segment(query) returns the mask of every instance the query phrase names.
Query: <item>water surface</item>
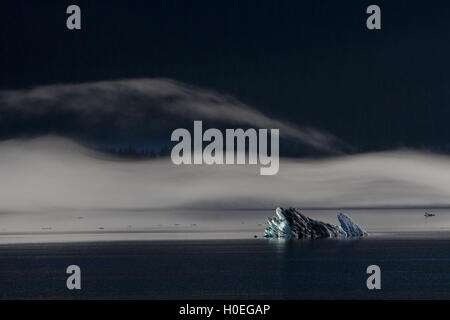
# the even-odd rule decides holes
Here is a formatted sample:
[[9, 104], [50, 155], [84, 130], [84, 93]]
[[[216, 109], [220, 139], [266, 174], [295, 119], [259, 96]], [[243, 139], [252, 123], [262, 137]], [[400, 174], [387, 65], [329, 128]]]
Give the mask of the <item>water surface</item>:
[[[4, 299], [18, 298], [157, 299], [430, 299], [450, 299], [450, 259], [449, 253], [450, 239], [448, 232], [436, 238], [434, 234], [421, 234], [421, 236], [410, 234], [377, 235], [371, 238], [352, 240], [274, 241], [262, 239], [223, 240], [92, 242], [0, 245], [0, 297]], [[82, 288], [79, 292], [66, 290], [66, 267], [72, 264], [78, 264], [82, 270]], [[379, 265], [382, 272], [382, 290], [371, 291], [366, 288], [366, 267], [373, 264]]]

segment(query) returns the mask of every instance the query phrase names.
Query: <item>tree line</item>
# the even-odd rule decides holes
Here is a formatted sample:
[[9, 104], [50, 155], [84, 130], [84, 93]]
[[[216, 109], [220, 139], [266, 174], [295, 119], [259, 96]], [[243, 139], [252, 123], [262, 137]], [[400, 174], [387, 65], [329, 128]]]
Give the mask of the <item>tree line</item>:
[[134, 158], [155, 158], [169, 156], [171, 151], [170, 147], [166, 145], [159, 148], [154, 148], [146, 147], [140, 148], [133, 146], [131, 144], [125, 147], [101, 147], [97, 148], [97, 151], [121, 157]]

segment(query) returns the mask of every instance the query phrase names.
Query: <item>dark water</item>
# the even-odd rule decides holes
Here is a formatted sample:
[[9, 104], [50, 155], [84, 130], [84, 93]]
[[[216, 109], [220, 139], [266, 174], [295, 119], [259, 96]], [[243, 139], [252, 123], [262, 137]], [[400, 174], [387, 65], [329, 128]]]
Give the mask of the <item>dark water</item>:
[[[378, 238], [374, 237], [358, 240], [326, 240], [281, 242], [261, 239], [249, 240], [154, 241], [140, 242], [124, 242], [0, 245], [0, 297], [4, 299], [15, 298], [86, 298], [193, 299], [348, 299], [412, 299], [450, 299], [450, 239]], [[72, 264], [80, 265], [82, 272], [82, 290], [70, 292], [66, 287], [66, 267]], [[381, 280], [382, 289], [369, 291], [366, 287], [366, 267], [373, 264], [379, 265], [382, 273]]]

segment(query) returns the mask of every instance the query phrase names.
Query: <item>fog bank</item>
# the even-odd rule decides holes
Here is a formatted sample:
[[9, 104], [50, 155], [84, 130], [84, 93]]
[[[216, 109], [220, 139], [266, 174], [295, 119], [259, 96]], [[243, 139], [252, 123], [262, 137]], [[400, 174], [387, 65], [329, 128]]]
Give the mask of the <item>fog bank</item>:
[[259, 165], [186, 165], [176, 166], [167, 158], [144, 161], [128, 161], [112, 158], [89, 150], [67, 139], [48, 137], [31, 140], [11, 140], [0, 143], [0, 212], [25, 211], [37, 212], [52, 210], [86, 210], [109, 209], [113, 210], [132, 209], [156, 209], [179, 208], [219, 209], [272, 208], [277, 206], [314, 207], [329, 207], [438, 206], [448, 205], [450, 197], [450, 166], [448, 157], [404, 151], [388, 152], [315, 160], [280, 159], [280, 170], [276, 176], [259, 176]]

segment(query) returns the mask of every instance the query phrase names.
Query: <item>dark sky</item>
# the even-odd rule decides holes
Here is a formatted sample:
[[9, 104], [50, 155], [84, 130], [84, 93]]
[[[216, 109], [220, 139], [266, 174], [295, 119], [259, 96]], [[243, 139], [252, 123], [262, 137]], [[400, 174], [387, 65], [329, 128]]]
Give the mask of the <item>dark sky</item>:
[[[169, 78], [231, 95], [271, 116], [324, 130], [358, 148], [373, 149], [403, 146], [441, 146], [450, 144], [450, 131], [448, 127], [450, 115], [450, 4], [446, 1], [264, 1], [227, 0], [223, 1], [170, 0], [134, 1], [63, 1], [8, 1], [0, 4], [0, 89], [19, 89], [39, 85], [133, 78]], [[2, 116], [0, 122], [8, 120], [11, 133], [33, 133], [36, 126], [57, 131], [58, 119], [46, 120], [39, 124], [20, 123], [22, 118]], [[382, 12], [382, 30], [370, 31], [365, 27], [366, 7], [371, 4], [379, 4]], [[82, 31], [66, 30], [66, 6], [77, 3], [82, 9]], [[8, 132], [0, 131], [0, 138], [8, 136]]]

